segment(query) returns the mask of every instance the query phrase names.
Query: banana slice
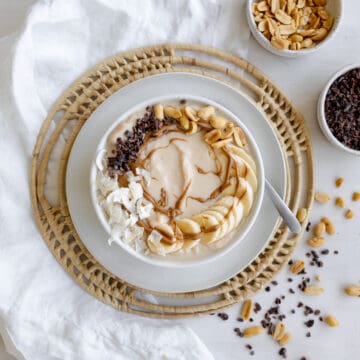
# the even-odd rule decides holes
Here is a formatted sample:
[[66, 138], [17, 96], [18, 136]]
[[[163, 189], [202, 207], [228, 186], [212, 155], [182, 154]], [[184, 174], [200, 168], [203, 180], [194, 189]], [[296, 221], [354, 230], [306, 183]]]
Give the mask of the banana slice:
[[256, 165], [254, 161], [251, 157], [245, 150], [241, 148], [231, 144], [227, 144], [225, 147], [229, 152], [240, 157], [241, 158], [247, 163], [248, 163], [254, 172], [256, 173]]
[[155, 253], [164, 256], [167, 254], [175, 252], [181, 249], [183, 245], [183, 241], [178, 240], [172, 244], [169, 244], [162, 241], [163, 237], [158, 231], [154, 230], [150, 233], [150, 234], [147, 239], [147, 244], [150, 250]]

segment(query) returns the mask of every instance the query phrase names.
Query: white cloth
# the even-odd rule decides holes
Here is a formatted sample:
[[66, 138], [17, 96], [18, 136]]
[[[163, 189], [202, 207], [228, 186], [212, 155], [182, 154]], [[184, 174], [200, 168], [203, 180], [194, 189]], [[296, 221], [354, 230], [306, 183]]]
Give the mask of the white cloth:
[[[1, 54], [8, 54], [0, 62], [0, 199], [0, 317], [3, 324], [2, 331], [5, 339], [11, 340], [26, 360], [77, 359], [212, 359], [213, 357], [195, 334], [188, 328], [177, 322], [146, 319], [119, 312], [93, 298], [79, 287], [73, 281], [56, 262], [41, 238], [32, 215], [29, 191], [29, 166], [36, 137], [49, 109], [59, 95], [78, 77], [86, 70], [108, 56], [135, 47], [170, 41], [196, 42], [221, 47], [245, 57], [249, 36], [249, 31], [243, 17], [239, 20], [244, 2], [216, 0], [143, 1], [93, 0], [50, 0], [38, 2], [32, 9], [20, 36], [11, 36], [0, 41]], [[8, 341], [7, 346], [14, 355], [20, 356]]]

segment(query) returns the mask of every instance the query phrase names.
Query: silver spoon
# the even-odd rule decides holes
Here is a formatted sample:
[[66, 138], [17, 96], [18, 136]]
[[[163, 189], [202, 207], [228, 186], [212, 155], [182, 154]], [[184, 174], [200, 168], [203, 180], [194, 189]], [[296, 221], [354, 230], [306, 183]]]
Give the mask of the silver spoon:
[[292, 233], [299, 233], [301, 230], [301, 225], [294, 214], [293, 213], [286, 204], [273, 187], [266, 178], [265, 180], [265, 187], [269, 194], [273, 203], [280, 215], [283, 219]]

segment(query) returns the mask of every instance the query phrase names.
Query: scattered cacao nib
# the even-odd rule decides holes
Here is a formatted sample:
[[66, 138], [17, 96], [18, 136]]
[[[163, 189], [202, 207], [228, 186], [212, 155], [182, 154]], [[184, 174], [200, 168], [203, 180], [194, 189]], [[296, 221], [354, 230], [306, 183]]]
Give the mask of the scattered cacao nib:
[[306, 320], [305, 325], [310, 328], [311, 327], [314, 325], [314, 321], [315, 320], [311, 319], [307, 321]]
[[311, 337], [311, 332], [307, 332], [306, 335], [306, 337]]
[[321, 251], [321, 254], [324, 255], [328, 255], [329, 254], [329, 250], [327, 249], [325, 249]]
[[325, 115], [327, 123], [333, 135], [343, 144], [351, 149], [360, 150], [360, 68], [356, 68], [347, 72], [335, 80], [330, 87], [326, 95], [324, 107]]
[[254, 321], [253, 318], [250, 318], [249, 321], [252, 322]]
[[293, 260], [289, 260], [288, 265], [292, 266], [291, 265], [293, 264]]
[[340, 252], [336, 250], [334, 252], [335, 256], [336, 255]]
[[293, 294], [296, 292], [291, 288], [289, 288], [289, 293]]
[[318, 309], [314, 311], [314, 315], [318, 316], [320, 313], [320, 309], [319, 311]]
[[186, 104], [186, 99], [182, 99], [178, 102], [182, 105]]
[[247, 349], [252, 350], [252, 346], [250, 344], [246, 344], [245, 346]]
[[260, 304], [256, 302], [254, 305], [254, 312], [255, 314], [259, 312], [260, 310], [261, 312], [261, 308], [262, 309]]
[[292, 314], [295, 314], [295, 310], [293, 308], [291, 311]]
[[268, 285], [266, 288], [265, 286], [265, 291], [268, 292], [270, 292], [271, 289]]
[[238, 316], [237, 321], [242, 322], [244, 321], [243, 318], [239, 317]]
[[271, 281], [271, 283], [272, 285], [277, 286], [278, 284], [278, 282], [276, 281]]
[[251, 357], [252, 356], [256, 353], [252, 350], [250, 352]]
[[287, 280], [288, 282], [292, 282], [294, 280], [292, 278], [288, 278]]
[[218, 313], [218, 315], [217, 313], [218, 317], [225, 321], [228, 320], [229, 317], [228, 314], [224, 313]]
[[287, 353], [286, 348], [281, 348], [278, 353], [279, 353], [280, 356], [282, 356], [282, 358], [286, 359], [287, 357]]
[[307, 231], [305, 232], [309, 232], [310, 231], [311, 223], [312, 222], [308, 222], [308, 223], [305, 230]]
[[303, 356], [303, 358], [302, 356], [300, 360], [305, 360], [307, 359]]

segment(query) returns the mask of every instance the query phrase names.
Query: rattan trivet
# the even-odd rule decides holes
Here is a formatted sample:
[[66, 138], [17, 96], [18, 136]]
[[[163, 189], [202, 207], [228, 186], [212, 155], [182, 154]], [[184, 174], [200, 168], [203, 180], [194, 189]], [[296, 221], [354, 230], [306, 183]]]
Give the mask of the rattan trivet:
[[[287, 167], [287, 177], [286, 200], [295, 212], [299, 206], [311, 209], [314, 189], [313, 178], [313, 159], [310, 139], [302, 117], [287, 98], [282, 93], [263, 73], [243, 59], [223, 51], [205, 46], [189, 44], [165, 44], [137, 49], [108, 58], [85, 74], [65, 91], [52, 108], [43, 124], [35, 146], [32, 163], [31, 185], [32, 199], [36, 219], [42, 235], [49, 248], [60, 264], [81, 286], [98, 299], [120, 310], [153, 317], [178, 317], [195, 316], [220, 310], [252, 295], [263, 287], [281, 268], [288, 260], [301, 234], [290, 237], [287, 229], [282, 223], [278, 223], [274, 230], [273, 237], [261, 254], [239, 274], [219, 286], [206, 290], [182, 294], [152, 293], [162, 296], [166, 305], [161, 305], [144, 300], [144, 293], [151, 293], [130, 285], [110, 273], [92, 257], [76, 233], [69, 214], [65, 192], [65, 180], [67, 161], [74, 141], [82, 126], [94, 110], [108, 97], [117, 90], [138, 79], [160, 73], [179, 71], [197, 73], [216, 78], [229, 84], [241, 91], [264, 112], [268, 120], [273, 126], [280, 140]], [[45, 188], [50, 157], [56, 143], [65, 136], [64, 129], [70, 122], [75, 123], [66, 139], [59, 167], [58, 186], [59, 205], [53, 206], [46, 197]], [[199, 298], [200, 305], [193, 305], [195, 298]], [[189, 305], [184, 305], [185, 299], [192, 299]]]

